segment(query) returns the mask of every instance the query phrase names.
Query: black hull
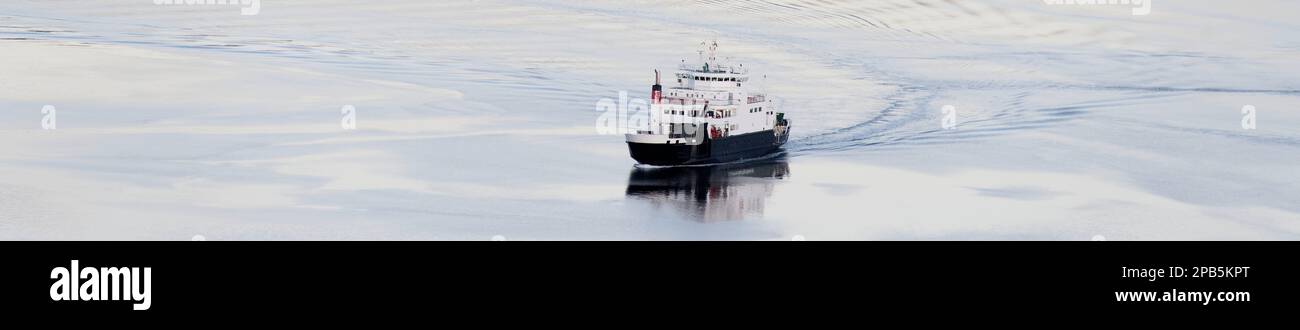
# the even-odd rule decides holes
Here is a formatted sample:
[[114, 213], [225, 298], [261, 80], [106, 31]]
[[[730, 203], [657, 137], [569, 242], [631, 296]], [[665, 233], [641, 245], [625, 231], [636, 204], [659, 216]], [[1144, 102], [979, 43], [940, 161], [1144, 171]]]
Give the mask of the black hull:
[[664, 166], [706, 164], [732, 162], [737, 160], [758, 158], [776, 152], [786, 142], [788, 134], [778, 136], [771, 130], [757, 132], [715, 139], [707, 139], [699, 145], [673, 144], [652, 144], [628, 142], [631, 158], [642, 164]]

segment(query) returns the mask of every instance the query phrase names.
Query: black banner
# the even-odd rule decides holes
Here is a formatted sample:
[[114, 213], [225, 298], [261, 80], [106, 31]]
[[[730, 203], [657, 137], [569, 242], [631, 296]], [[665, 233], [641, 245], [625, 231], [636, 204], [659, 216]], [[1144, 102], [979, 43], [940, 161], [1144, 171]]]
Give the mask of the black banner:
[[[1057, 314], [1174, 312], [1204, 315], [1277, 312], [1295, 306], [1297, 267], [1289, 256], [1300, 250], [1300, 243], [1288, 242], [521, 242], [0, 242], [7, 260], [2, 275], [5, 309], [19, 316], [96, 314], [130, 318], [192, 317], [218, 310], [240, 315], [365, 315], [369, 312], [406, 311], [413, 317], [431, 311], [451, 318], [474, 314], [549, 315], [578, 311], [608, 315], [650, 315], [671, 308], [786, 315], [806, 312], [851, 315], [864, 309], [919, 312], [972, 311]], [[92, 289], [88, 272], [119, 275], [127, 272], [135, 293], [147, 293], [147, 308], [140, 310], [144, 294], [115, 299], [105, 291], [118, 291], [100, 277]]]

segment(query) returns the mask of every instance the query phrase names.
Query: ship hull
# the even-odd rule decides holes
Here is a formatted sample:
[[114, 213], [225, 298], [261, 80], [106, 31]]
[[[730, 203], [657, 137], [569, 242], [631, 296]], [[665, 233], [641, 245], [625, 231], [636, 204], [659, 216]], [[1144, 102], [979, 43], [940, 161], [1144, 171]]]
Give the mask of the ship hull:
[[628, 142], [631, 158], [642, 164], [662, 166], [689, 165], [732, 162], [737, 160], [758, 158], [778, 151], [787, 139], [788, 133], [777, 136], [772, 129], [716, 139], [708, 139], [698, 145], [647, 143]]

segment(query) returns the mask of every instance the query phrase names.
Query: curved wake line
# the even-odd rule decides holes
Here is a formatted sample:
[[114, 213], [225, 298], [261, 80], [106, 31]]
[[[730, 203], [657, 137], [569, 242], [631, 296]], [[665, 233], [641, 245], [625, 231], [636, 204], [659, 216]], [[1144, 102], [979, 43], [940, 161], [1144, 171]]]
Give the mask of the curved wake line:
[[[844, 128], [798, 139], [790, 143], [790, 156], [795, 157], [825, 152], [841, 152], [867, 147], [898, 146], [918, 146], [956, 143], [976, 139], [989, 138], [1015, 132], [1046, 128], [1086, 116], [1098, 109], [1132, 105], [1158, 98], [1178, 96], [1173, 94], [1126, 96], [1103, 99], [1086, 100], [1062, 105], [1030, 107], [1025, 104], [1027, 98], [1036, 95], [1030, 91], [1007, 90], [1016, 92], [992, 111], [970, 114], [961, 120], [959, 129], [948, 130], [941, 127], [939, 108], [930, 106], [931, 101], [942, 91], [908, 88], [902, 92], [889, 96], [896, 99], [878, 115], [866, 121]], [[933, 113], [921, 110], [933, 108]]]

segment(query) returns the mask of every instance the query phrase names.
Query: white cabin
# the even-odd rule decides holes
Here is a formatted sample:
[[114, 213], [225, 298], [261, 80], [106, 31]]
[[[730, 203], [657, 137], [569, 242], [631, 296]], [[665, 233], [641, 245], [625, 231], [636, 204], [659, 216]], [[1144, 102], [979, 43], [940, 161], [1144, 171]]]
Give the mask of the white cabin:
[[675, 74], [676, 84], [669, 82], [664, 87], [661, 96], [652, 95], [653, 110], [659, 112], [650, 118], [650, 131], [642, 131], [628, 136], [629, 141], [668, 143], [698, 143], [692, 134], [694, 124], [707, 123], [708, 132], [703, 132], [713, 138], [717, 138], [774, 129], [778, 112], [773, 101], [763, 93], [752, 91], [748, 71], [741, 65], [734, 65], [717, 59], [715, 53], [717, 45], [715, 41], [709, 48], [707, 58], [701, 50], [701, 62], [689, 63], [684, 59]]

